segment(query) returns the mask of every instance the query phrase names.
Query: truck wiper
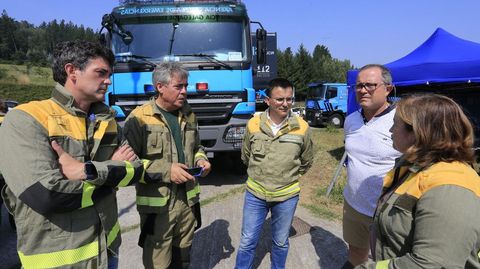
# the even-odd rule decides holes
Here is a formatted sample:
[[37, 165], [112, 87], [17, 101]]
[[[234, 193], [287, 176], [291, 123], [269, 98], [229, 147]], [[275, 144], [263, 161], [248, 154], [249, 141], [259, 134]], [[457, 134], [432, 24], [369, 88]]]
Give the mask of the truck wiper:
[[148, 65], [153, 68], [157, 67], [156, 66], [156, 64], [148, 60], [151, 57], [139, 55], [132, 54], [128, 52], [126, 53], [121, 53], [115, 54], [115, 57], [121, 58], [122, 61], [119, 62], [123, 62], [126, 63], [133, 62], [140, 63], [138, 60], [141, 60], [141, 63], [147, 64]]
[[200, 53], [195, 53], [191, 54], [176, 54], [173, 56], [189, 57], [187, 56], [203, 58], [208, 60], [213, 63], [215, 63], [229, 70], [233, 70], [233, 68], [228, 64], [222, 61], [215, 58], [215, 55]]

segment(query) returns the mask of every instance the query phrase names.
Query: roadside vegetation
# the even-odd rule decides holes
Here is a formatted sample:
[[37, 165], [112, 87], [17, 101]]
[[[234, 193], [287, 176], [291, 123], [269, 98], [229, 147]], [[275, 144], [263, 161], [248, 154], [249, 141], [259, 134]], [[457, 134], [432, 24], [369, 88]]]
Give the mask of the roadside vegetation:
[[343, 187], [346, 181], [346, 169], [343, 167], [334, 187], [331, 192], [329, 198], [326, 198], [326, 192], [344, 152], [344, 136], [343, 129], [339, 129], [329, 126], [322, 128], [312, 128], [313, 134], [314, 147], [316, 152], [312, 168], [306, 173], [300, 182], [301, 186], [300, 205], [306, 207], [314, 214], [319, 217], [337, 221], [341, 221], [343, 204]]
[[52, 77], [51, 69], [47, 67], [24, 65], [0, 64], [0, 98], [7, 100], [12, 100], [23, 103], [33, 100], [39, 100], [49, 98], [51, 94], [52, 87], [54, 84]]

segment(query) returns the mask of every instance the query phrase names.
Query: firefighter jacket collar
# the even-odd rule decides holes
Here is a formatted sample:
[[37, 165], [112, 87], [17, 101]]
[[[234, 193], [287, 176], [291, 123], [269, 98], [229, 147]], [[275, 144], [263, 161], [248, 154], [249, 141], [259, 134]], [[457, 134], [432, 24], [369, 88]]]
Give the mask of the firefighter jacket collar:
[[[152, 116], [156, 114], [162, 116], [162, 114], [160, 110], [160, 108], [157, 104], [154, 97], [150, 100], [151, 106], [153, 107], [153, 111], [152, 109], [151, 114], [148, 112], [145, 113], [145, 115]], [[187, 102], [184, 102], [183, 106], [178, 110], [182, 116], [186, 116], [193, 112], [190, 106]]]
[[[79, 109], [74, 105], [74, 98], [69, 90], [68, 90], [58, 83], [57, 83], [54, 88], [52, 92], [52, 100], [53, 100], [60, 105], [69, 113], [73, 115], [79, 115], [86, 116], [86, 112]], [[115, 112], [105, 104], [101, 102], [97, 102], [92, 104], [88, 113], [95, 114], [98, 120], [109, 120], [114, 118], [113, 116]]]
[[[283, 131], [277, 133], [277, 135], [283, 134], [300, 128], [300, 124], [297, 118], [289, 114], [287, 117], [286, 124], [279, 129]], [[260, 127], [263, 132], [273, 137], [274, 136], [270, 127], [270, 123], [269, 122], [267, 112], [268, 114], [268, 108], [265, 112], [260, 114]], [[283, 129], [287, 128], [287, 130]]]

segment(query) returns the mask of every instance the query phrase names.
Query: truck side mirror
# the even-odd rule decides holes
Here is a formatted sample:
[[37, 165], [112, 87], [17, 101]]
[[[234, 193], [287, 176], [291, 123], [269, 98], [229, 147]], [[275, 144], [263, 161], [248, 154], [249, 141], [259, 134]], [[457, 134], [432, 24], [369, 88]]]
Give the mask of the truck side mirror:
[[128, 46], [129, 45], [131, 44], [133, 40], [133, 36], [131, 32], [129, 31], [125, 31], [127, 32], [121, 32], [121, 35], [120, 33], [123, 43]]
[[256, 46], [257, 48], [257, 52], [256, 56], [257, 64], [265, 64], [266, 62], [266, 49], [267, 51], [266, 45], [266, 41], [267, 35], [266, 30], [260, 28], [256, 30], [256, 36], [257, 42]]

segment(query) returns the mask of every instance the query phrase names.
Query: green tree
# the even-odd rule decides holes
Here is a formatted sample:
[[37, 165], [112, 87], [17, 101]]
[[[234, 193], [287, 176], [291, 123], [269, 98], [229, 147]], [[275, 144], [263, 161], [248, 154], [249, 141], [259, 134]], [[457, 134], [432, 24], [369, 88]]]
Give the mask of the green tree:
[[26, 21], [19, 22], [8, 16], [7, 12], [4, 9], [0, 17], [0, 60], [8, 62], [21, 63], [25, 62], [40, 65], [47, 65], [52, 54], [54, 47], [58, 42], [77, 39], [82, 39], [92, 41], [97, 40], [96, 35], [91, 28], [84, 28], [83, 25], [78, 26], [71, 22], [66, 22], [62, 19], [59, 24], [56, 20], [49, 22], [44, 22], [37, 27]]
[[293, 67], [294, 72], [292, 76], [292, 81], [296, 88], [296, 93], [295, 91], [296, 96], [299, 100], [303, 100], [306, 95], [306, 91], [308, 87], [307, 84], [310, 83], [313, 77], [313, 66], [312, 57], [306, 48], [301, 44], [295, 56], [294, 61], [294, 69]]
[[278, 75], [279, 77], [283, 77], [288, 79], [292, 79], [291, 78], [294, 72], [293, 67], [294, 69], [294, 56], [292, 51], [290, 47], [287, 47], [283, 53], [279, 50], [277, 50], [277, 57], [280, 55], [280, 58], [277, 58], [277, 61]]

